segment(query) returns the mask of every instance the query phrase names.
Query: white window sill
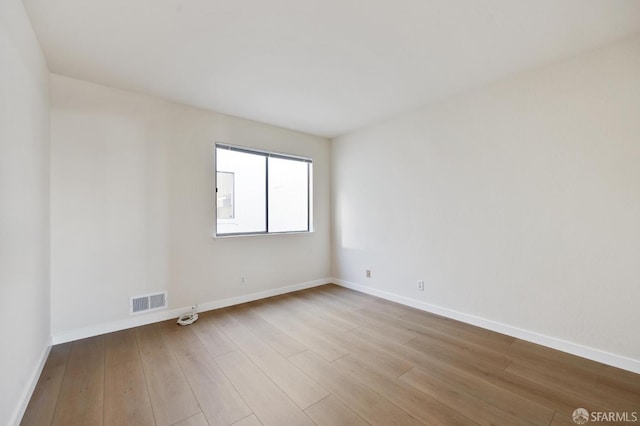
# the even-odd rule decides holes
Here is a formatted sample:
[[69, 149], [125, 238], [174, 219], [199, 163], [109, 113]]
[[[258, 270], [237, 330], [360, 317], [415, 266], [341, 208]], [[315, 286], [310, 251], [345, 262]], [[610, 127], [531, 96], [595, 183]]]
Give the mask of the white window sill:
[[313, 234], [315, 231], [290, 231], [288, 232], [281, 232], [259, 233], [247, 233], [229, 234], [225, 234], [219, 235], [214, 233], [212, 236], [215, 239], [223, 239], [243, 237], [254, 237], [267, 236], [290, 235]]

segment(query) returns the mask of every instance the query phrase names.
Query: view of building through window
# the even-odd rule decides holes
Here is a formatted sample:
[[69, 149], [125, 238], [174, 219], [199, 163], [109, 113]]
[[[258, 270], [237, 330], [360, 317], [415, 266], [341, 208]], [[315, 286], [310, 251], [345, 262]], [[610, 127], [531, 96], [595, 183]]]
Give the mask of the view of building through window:
[[233, 201], [234, 197], [234, 173], [222, 171], [218, 171], [216, 175], [217, 183], [217, 215], [218, 219], [234, 219], [234, 205]]
[[231, 235], [292, 232], [308, 232], [311, 228], [311, 202], [312, 162], [308, 159], [279, 154], [256, 151], [227, 145], [216, 144], [217, 235]]

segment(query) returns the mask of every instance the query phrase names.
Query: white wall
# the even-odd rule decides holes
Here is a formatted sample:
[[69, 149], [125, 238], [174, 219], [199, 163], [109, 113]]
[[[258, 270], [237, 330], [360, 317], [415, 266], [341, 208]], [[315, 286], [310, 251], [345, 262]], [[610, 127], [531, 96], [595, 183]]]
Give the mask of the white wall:
[[[640, 368], [640, 168], [640, 37], [557, 64], [531, 71], [432, 106], [369, 127], [335, 140], [332, 147], [333, 247], [333, 273], [337, 278], [375, 292], [385, 292], [421, 306], [435, 307], [502, 324], [512, 331], [518, 328], [565, 342], [619, 355], [620, 364]], [[417, 292], [418, 279], [426, 280], [426, 292]], [[372, 269], [372, 278], [365, 279], [366, 268]]]
[[17, 0], [3, 0], [0, 4], [0, 340], [3, 348], [0, 352], [0, 425], [13, 424], [20, 419], [48, 349], [50, 340], [49, 275], [49, 74], [39, 46], [21, 2]]
[[[52, 75], [51, 150], [51, 233], [52, 327], [54, 336], [79, 336], [73, 331], [88, 327], [98, 330], [105, 324], [128, 323], [128, 297], [164, 289], [169, 291], [170, 309], [219, 300], [324, 279], [330, 275], [330, 145], [329, 140], [193, 108], [146, 96]], [[315, 230], [314, 234], [282, 235], [212, 239], [215, 224], [214, 151], [215, 141], [293, 154], [313, 158], [315, 174]], [[241, 285], [241, 276], [246, 276], [246, 283]]]

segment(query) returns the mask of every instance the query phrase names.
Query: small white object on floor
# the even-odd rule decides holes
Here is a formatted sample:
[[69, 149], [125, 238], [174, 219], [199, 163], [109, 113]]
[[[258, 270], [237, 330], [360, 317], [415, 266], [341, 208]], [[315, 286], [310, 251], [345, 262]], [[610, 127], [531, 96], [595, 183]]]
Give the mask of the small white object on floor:
[[188, 314], [183, 315], [178, 318], [177, 323], [182, 326], [184, 326], [192, 324], [198, 319], [198, 313], [196, 312], [197, 308], [197, 305], [192, 308], [192, 312]]

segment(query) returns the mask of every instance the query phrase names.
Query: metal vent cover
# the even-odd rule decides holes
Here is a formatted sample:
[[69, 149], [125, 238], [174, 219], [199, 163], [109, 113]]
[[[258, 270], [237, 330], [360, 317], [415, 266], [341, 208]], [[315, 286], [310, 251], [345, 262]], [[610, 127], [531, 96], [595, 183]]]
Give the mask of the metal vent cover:
[[166, 307], [166, 297], [165, 293], [158, 293], [160, 294], [156, 294], [149, 296], [149, 300], [150, 304], [149, 309], [158, 309]]
[[168, 300], [166, 291], [163, 292], [143, 295], [131, 297], [129, 304], [130, 310], [130, 314], [135, 314], [163, 309], [167, 307]]

